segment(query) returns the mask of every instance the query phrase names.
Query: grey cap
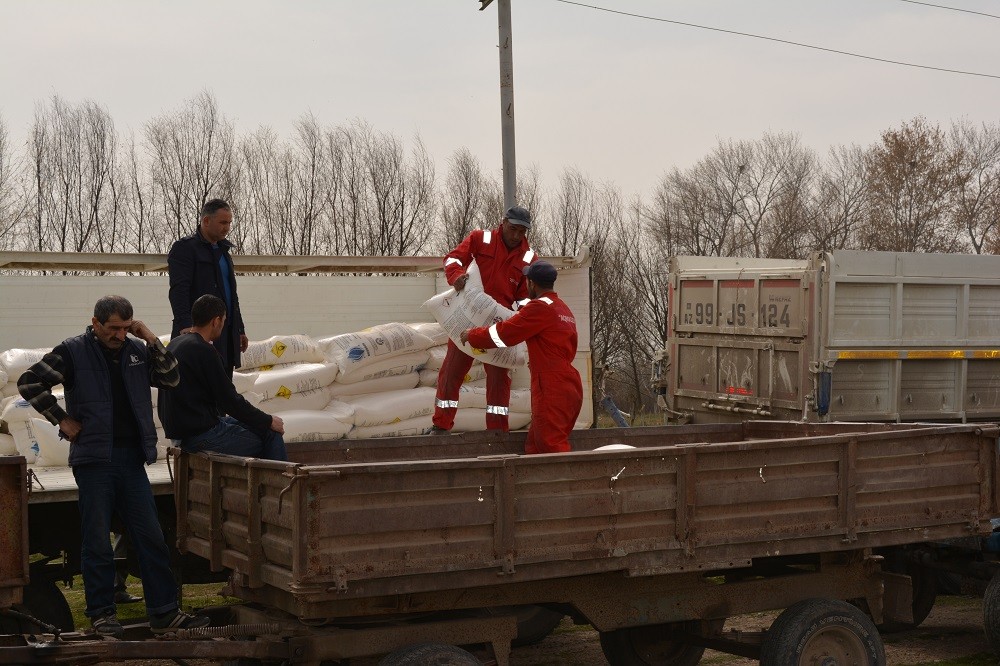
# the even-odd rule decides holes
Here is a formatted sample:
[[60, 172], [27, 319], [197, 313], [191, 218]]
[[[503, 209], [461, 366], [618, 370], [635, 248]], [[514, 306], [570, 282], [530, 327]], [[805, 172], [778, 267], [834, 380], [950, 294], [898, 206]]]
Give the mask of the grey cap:
[[512, 206], [506, 210], [503, 217], [512, 223], [530, 230], [532, 218], [530, 212], [526, 209], [519, 206]]

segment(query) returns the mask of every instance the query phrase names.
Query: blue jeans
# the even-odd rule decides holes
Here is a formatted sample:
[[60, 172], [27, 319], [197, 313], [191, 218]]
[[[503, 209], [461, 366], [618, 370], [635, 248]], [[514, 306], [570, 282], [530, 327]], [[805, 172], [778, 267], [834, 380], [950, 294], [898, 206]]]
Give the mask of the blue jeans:
[[112, 529], [112, 516], [117, 513], [124, 524], [139, 562], [144, 595], [147, 612], [152, 615], [164, 614], [177, 608], [177, 589], [170, 563], [170, 556], [158, 519], [151, 487], [145, 471], [145, 456], [138, 444], [134, 447], [112, 448], [110, 461], [89, 463], [72, 467], [78, 490], [82, 538], [81, 565], [86, 601], [85, 615], [92, 618], [115, 611], [115, 561], [110, 536]]
[[201, 434], [182, 439], [180, 445], [183, 450], [192, 453], [210, 451], [232, 455], [282, 461], [287, 461], [287, 454], [282, 434], [269, 430], [263, 437], [247, 429], [242, 423], [230, 416], [223, 416], [215, 427]]

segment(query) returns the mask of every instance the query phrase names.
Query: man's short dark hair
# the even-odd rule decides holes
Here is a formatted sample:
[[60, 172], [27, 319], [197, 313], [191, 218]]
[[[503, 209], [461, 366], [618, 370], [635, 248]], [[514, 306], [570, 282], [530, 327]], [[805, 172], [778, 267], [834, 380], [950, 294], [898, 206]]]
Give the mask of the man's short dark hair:
[[202, 207], [200, 215], [200, 220], [213, 215], [221, 209], [231, 210], [230, 205], [225, 200], [216, 198], [208, 201]]
[[207, 325], [215, 318], [221, 316], [226, 316], [227, 312], [225, 303], [219, 297], [209, 294], [205, 294], [194, 301], [191, 310], [192, 324], [198, 328]]
[[93, 315], [102, 326], [109, 320], [111, 316], [116, 314], [124, 321], [132, 319], [134, 313], [132, 304], [128, 300], [121, 296], [115, 295], [108, 295], [98, 300], [94, 307], [94, 311]]

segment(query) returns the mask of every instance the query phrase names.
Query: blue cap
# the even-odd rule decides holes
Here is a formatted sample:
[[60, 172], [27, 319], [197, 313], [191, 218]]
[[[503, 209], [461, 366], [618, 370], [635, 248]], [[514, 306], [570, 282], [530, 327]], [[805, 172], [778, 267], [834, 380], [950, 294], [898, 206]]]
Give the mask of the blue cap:
[[522, 272], [527, 277], [534, 282], [543, 285], [550, 285], [554, 284], [557, 278], [557, 269], [549, 263], [543, 260], [539, 260], [525, 267]]

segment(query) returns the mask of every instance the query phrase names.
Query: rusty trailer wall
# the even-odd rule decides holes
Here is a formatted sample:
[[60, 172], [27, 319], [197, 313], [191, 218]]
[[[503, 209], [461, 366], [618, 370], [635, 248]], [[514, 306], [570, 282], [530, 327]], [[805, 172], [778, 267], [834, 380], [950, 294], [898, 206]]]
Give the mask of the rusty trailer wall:
[[25, 459], [21, 456], [0, 456], [0, 507], [4, 507], [0, 512], [0, 610], [21, 602], [22, 587], [27, 585], [29, 569], [28, 534], [27, 468]]
[[[853, 550], [989, 532], [989, 516], [996, 514], [994, 449], [998, 430], [967, 426], [871, 428], [866, 434], [857, 424], [810, 437], [782, 437], [773, 424], [762, 431], [772, 438], [672, 444], [669, 428], [634, 429], [618, 435], [639, 445], [636, 449], [532, 456], [478, 454], [474, 439], [465, 458], [318, 464], [314, 447], [311, 464], [266, 462], [215, 455], [181, 455], [175, 463], [180, 547], [210, 560], [215, 568], [232, 568], [235, 595], [264, 600], [302, 618], [321, 618], [373, 612], [362, 600], [378, 597], [401, 599], [420, 593], [511, 585], [614, 572], [633, 577], [745, 567], [755, 558]], [[376, 612], [403, 611], [399, 601]], [[681, 436], [687, 443], [699, 427], [691, 426]], [[710, 425], [705, 434], [716, 438], [721, 431]]]
[[677, 257], [671, 261], [670, 324], [667, 345], [670, 365], [662, 385], [669, 417], [697, 422], [736, 421], [748, 418], [825, 420], [946, 421], [993, 420], [1000, 415], [1000, 257], [988, 256], [838, 251], [816, 254], [809, 261], [691, 257]]

